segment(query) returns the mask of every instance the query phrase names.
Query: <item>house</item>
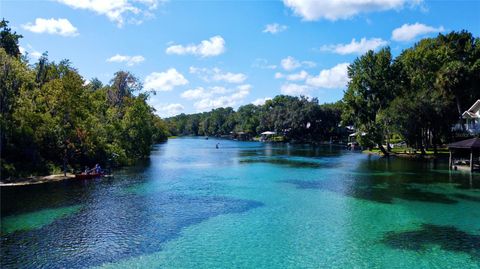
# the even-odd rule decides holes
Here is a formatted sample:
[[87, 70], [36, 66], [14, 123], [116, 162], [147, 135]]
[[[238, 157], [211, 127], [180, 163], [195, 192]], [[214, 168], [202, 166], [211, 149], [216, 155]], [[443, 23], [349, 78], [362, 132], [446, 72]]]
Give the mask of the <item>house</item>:
[[462, 118], [466, 124], [454, 126], [456, 130], [465, 130], [468, 134], [475, 135], [480, 134], [480, 99], [478, 99], [469, 109], [462, 114]]

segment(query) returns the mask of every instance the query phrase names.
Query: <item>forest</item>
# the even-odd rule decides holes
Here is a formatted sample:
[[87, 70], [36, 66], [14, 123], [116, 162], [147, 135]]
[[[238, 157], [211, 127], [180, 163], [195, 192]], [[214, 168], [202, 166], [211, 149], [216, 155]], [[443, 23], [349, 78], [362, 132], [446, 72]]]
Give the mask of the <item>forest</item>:
[[3, 20], [0, 25], [1, 30], [0, 49], [0, 92], [1, 164], [1, 179], [34, 175], [43, 175], [66, 170], [70, 171], [99, 163], [105, 166], [113, 166], [130, 164], [141, 158], [149, 157], [152, 144], [167, 140], [168, 134], [165, 122], [156, 115], [153, 108], [147, 104], [148, 94], [142, 93], [140, 80], [127, 71], [117, 71], [108, 85], [104, 85], [97, 79], [86, 81], [71, 64], [67, 59], [57, 63], [49, 61], [47, 53], [43, 54], [36, 63], [31, 64], [26, 56], [20, 53], [18, 42], [22, 36], [12, 31], [8, 26], [7, 21]]

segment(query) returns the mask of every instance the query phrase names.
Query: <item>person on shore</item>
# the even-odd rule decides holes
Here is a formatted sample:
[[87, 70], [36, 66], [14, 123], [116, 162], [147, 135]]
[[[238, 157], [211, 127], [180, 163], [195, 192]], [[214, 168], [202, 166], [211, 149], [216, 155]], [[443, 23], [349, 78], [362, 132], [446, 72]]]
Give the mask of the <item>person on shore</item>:
[[84, 174], [86, 175], [90, 174], [90, 170], [91, 171], [88, 166], [85, 166]]

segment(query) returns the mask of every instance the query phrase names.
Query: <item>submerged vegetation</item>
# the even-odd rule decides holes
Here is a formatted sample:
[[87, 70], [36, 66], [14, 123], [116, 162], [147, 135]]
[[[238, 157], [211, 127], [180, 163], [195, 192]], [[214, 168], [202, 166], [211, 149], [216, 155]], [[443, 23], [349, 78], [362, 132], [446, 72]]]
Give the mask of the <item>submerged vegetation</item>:
[[1, 29], [0, 68], [1, 106], [0, 123], [1, 127], [1, 177], [5, 178], [49, 173], [66, 169], [80, 169], [87, 165], [92, 165], [98, 162], [111, 165], [123, 165], [148, 156], [153, 143], [166, 140], [168, 133], [164, 121], [154, 114], [154, 109], [147, 104], [148, 94], [141, 92], [141, 84], [135, 76], [128, 72], [120, 71], [115, 74], [109, 85], [104, 85], [96, 78], [87, 83], [67, 59], [57, 63], [49, 61], [46, 53], [34, 64], [30, 64], [25, 56], [21, 56], [17, 41], [22, 37], [8, 28], [7, 21], [3, 20], [0, 25]]

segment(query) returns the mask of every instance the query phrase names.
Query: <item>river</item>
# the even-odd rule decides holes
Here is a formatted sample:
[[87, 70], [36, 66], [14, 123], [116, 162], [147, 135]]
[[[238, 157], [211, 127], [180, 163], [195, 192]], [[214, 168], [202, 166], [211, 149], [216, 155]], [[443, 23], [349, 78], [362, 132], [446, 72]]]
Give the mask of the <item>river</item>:
[[444, 161], [419, 161], [394, 158], [387, 159], [344, 150], [335, 146], [308, 146], [193, 138], [177, 138], [156, 146], [148, 161], [116, 171], [113, 178], [64, 182], [13, 188], [1, 188], [1, 268], [480, 268], [480, 175], [450, 170]]

